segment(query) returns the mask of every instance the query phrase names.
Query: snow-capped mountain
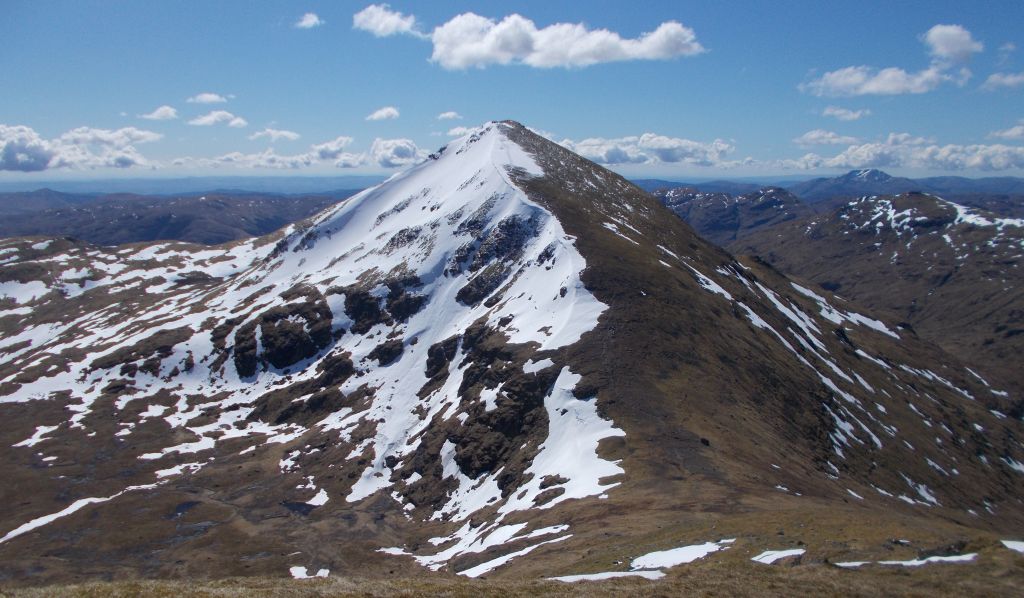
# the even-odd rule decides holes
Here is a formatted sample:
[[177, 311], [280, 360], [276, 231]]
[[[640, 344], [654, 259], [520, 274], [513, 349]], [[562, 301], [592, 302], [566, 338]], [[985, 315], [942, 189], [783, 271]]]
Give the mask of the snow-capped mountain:
[[[0, 558], [13, 578], [66, 579], [97, 571], [152, 575], [382, 575], [431, 569], [474, 577], [490, 574], [552, 576], [620, 567], [627, 561], [652, 576], [665, 560], [641, 556], [697, 540], [734, 553], [776, 547], [780, 526], [820, 558], [856, 557], [878, 548], [897, 530], [936, 544], [968, 529], [985, 542], [987, 525], [1020, 528], [1024, 453], [1018, 420], [1005, 416], [1013, 400], [905, 329], [872, 317], [824, 292], [796, 284], [757, 261], [740, 261], [702, 239], [650, 196], [612, 173], [508, 121], [487, 123], [390, 180], [277, 235], [211, 248], [169, 242], [103, 249], [67, 239], [20, 239], [0, 245], [0, 397], [2, 464]], [[850, 511], [891, 528], [848, 537]]]
[[909, 322], [920, 335], [942, 346], [982, 373], [990, 374], [1019, 393], [1024, 390], [1024, 379], [1017, 364], [1024, 351], [1024, 271], [1024, 219], [1007, 218], [925, 194], [911, 193], [893, 196], [868, 196], [849, 201], [834, 212], [762, 231], [732, 246], [738, 251], [761, 254], [785, 271], [813, 281], [873, 309], [892, 314], [897, 320]]

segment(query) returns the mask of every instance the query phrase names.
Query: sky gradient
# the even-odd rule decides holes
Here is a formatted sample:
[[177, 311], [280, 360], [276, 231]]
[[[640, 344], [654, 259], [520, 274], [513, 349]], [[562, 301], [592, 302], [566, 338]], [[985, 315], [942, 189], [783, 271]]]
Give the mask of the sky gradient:
[[829, 174], [873, 166], [898, 175], [1024, 176], [1024, 3], [1009, 0], [978, 3], [950, 2], [564, 2], [304, 2], [300, 3], [52, 1], [6, 0], [0, 27], [0, 87], [0, 181], [65, 178], [254, 174], [321, 175], [388, 173], [418, 160], [464, 128], [495, 119], [515, 119], [586, 156], [627, 175], [673, 178]]

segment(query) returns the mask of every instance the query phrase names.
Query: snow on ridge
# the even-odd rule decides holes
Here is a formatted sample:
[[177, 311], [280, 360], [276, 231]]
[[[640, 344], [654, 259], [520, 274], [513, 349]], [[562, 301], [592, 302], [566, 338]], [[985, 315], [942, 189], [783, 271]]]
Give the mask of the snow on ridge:
[[[142, 462], [160, 482], [198, 470], [211, 450], [231, 438], [254, 437], [244, 451], [258, 444], [290, 442], [311, 431], [334, 433], [346, 443], [361, 422], [372, 422], [377, 429], [347, 457], [368, 461], [345, 501], [357, 501], [393, 486], [392, 474], [420, 445], [423, 430], [436, 418], [453, 418], [463, 399], [457, 394], [469, 358], [460, 345], [449, 366], [446, 383], [421, 400], [417, 393], [426, 383], [427, 349], [462, 333], [481, 319], [506, 334], [512, 344], [535, 343], [541, 352], [571, 345], [595, 327], [606, 307], [585, 288], [580, 277], [587, 264], [555, 216], [528, 198], [511, 177], [544, 175], [534, 158], [504, 134], [510, 124], [489, 123], [448, 144], [439, 154], [317, 215], [306, 225], [291, 225], [279, 242], [258, 246], [251, 242], [193, 253], [173, 242], [126, 248], [96, 263], [98, 278], [68, 294], [103, 293], [105, 288], [136, 288], [155, 297], [146, 313], [131, 319], [114, 309], [90, 313], [60, 327], [32, 332], [32, 345], [7, 358], [33, 360], [74, 347], [88, 351], [80, 363], [27, 383], [4, 401], [46, 398], [56, 391], [71, 390], [71, 426], [85, 428], [100, 390], [119, 377], [118, 368], [89, 370], [85, 365], [149, 338], [157, 331], [186, 330], [186, 334], [158, 364], [155, 373], [139, 371], [115, 405], [120, 410], [145, 397], [174, 369], [176, 403], [124, 417], [126, 435], [137, 422], [157, 416], [185, 435], [182, 445], [148, 446]], [[284, 300], [282, 293], [305, 286], [316, 290], [332, 312], [334, 330], [347, 330], [316, 355], [289, 369], [290, 384], [314, 380], [318, 363], [330, 355], [348, 353], [360, 373], [339, 386], [346, 395], [365, 385], [376, 390], [366, 410], [342, 409], [309, 426], [269, 424], [250, 417], [260, 396], [277, 388], [285, 372], [275, 367], [244, 376], [231, 358], [211, 370], [217, 354], [206, 322], [238, 318], [231, 335], [269, 310], [306, 299]], [[551, 426], [530, 469], [534, 480], [503, 501], [492, 473], [473, 481], [450, 462], [444, 472], [460, 485], [441, 510], [460, 522], [481, 509], [501, 506], [490, 523], [473, 530], [474, 541], [490, 538], [488, 547], [532, 537], [543, 529], [503, 535], [500, 520], [509, 513], [602, 494], [618, 484], [599, 481], [623, 473], [621, 467], [596, 455], [600, 440], [624, 433], [597, 414], [595, 402], [576, 399], [571, 393], [580, 377], [563, 366], [545, 402]], [[329, 288], [363, 288], [378, 299], [389, 292], [385, 280], [411, 276], [420, 282], [411, 291], [425, 298], [421, 308], [402, 323], [376, 325], [366, 334], [353, 333], [343, 294], [327, 294]], [[452, 266], [468, 246], [471, 261], [482, 240], [509, 222], [522, 224], [522, 245], [515, 255], [492, 261], [508, 268], [503, 284], [488, 293], [495, 302], [461, 302], [456, 296], [480, 271]], [[382, 367], [369, 353], [388, 334], [404, 341], [400, 355]], [[220, 281], [195, 290], [178, 284], [182, 272], [197, 271]], [[288, 447], [281, 471], [301, 473], [303, 449]], [[37, 288], [12, 287], [8, 292], [31, 298], [49, 289], [40, 281]], [[192, 462], [173, 466], [164, 457], [176, 454], [196, 455]], [[555, 365], [550, 359], [532, 360], [523, 369], [528, 372]], [[562, 494], [539, 505], [537, 497], [550, 488], [562, 488]], [[428, 557], [441, 566], [462, 550]], [[307, 504], [324, 504], [330, 497], [322, 489]], [[189, 396], [218, 397], [200, 405], [183, 398]], [[213, 414], [199, 425], [189, 424], [206, 409]], [[539, 486], [544, 477], [561, 481], [542, 490]], [[257, 355], [266, 349], [257, 326]]]

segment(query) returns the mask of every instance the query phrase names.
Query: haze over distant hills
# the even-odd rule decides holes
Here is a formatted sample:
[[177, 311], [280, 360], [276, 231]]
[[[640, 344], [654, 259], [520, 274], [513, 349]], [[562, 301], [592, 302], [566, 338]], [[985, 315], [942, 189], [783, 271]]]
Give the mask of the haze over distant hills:
[[160, 195], [213, 192], [218, 191], [296, 194], [315, 194], [333, 192], [339, 190], [362, 189], [383, 181], [386, 176], [370, 176], [351, 175], [326, 177], [314, 176], [225, 176], [166, 178], [116, 178], [104, 179], [25, 181], [0, 181], [0, 192], [21, 192], [45, 189], [66, 193], [126, 193]]
[[918, 179], [894, 177], [878, 169], [864, 169], [851, 171], [841, 176], [829, 178], [818, 178], [788, 186], [789, 190], [810, 204], [835, 198], [845, 198], [869, 195], [890, 195], [915, 191], [924, 192], [942, 196], [949, 195], [980, 194], [1011, 194], [1024, 195], [1024, 179], [1015, 177], [970, 178], [954, 176], [931, 177]]
[[322, 194], [287, 195], [249, 192], [211, 193], [176, 196], [158, 196], [121, 193], [104, 195], [63, 193], [47, 189], [30, 192], [0, 193], [0, 237], [45, 236], [68, 236], [101, 245], [111, 245], [147, 241], [169, 240], [208, 244], [222, 243], [273, 232], [286, 225], [308, 217], [359, 190], [345, 190]]

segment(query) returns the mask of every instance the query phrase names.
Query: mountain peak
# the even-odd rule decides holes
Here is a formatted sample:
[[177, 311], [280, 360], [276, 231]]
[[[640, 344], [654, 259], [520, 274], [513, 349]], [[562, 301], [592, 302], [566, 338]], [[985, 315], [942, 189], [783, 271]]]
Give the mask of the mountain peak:
[[858, 170], [852, 170], [839, 178], [846, 180], [856, 180], [864, 182], [885, 182], [891, 180], [893, 177], [883, 171], [876, 169], [860, 169]]

